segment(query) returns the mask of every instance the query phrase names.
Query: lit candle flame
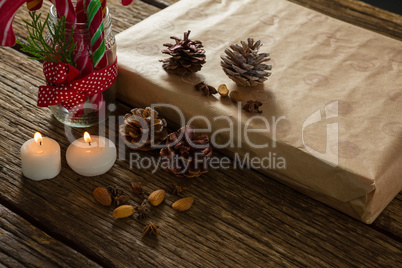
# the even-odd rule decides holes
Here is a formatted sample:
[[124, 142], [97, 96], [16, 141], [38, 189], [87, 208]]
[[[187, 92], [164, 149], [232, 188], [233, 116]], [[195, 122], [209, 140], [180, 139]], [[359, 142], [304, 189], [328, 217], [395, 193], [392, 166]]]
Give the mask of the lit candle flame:
[[42, 140], [43, 142], [42, 135], [38, 132], [37, 131], [34, 135], [34, 139], [37, 144], [42, 145]]
[[87, 132], [84, 133], [84, 138], [85, 142], [88, 142], [90, 146], [91, 144], [91, 138], [89, 133]]

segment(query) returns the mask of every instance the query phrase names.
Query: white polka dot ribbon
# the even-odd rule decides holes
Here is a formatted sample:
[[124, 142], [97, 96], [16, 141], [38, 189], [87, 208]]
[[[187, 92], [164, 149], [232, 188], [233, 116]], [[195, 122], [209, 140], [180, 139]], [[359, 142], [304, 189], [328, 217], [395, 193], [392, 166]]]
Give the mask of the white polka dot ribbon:
[[43, 65], [43, 69], [48, 85], [39, 87], [37, 107], [45, 107], [62, 103], [63, 107], [69, 110], [79, 105], [84, 103], [87, 97], [100, 93], [110, 87], [115, 81], [117, 77], [117, 60], [112, 64], [99, 70], [95, 70], [91, 73], [83, 78], [79, 78], [79, 71], [71, 65], [64, 63], [57, 63], [45, 62]]

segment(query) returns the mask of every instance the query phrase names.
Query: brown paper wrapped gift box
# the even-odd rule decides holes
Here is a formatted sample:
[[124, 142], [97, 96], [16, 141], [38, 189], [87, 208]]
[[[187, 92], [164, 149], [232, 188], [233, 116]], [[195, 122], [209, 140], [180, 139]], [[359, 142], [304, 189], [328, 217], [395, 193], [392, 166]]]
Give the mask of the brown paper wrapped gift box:
[[[262, 158], [271, 155], [271, 167], [261, 171], [335, 208], [367, 223], [371, 223], [402, 188], [402, 107], [401, 103], [402, 85], [402, 43], [392, 39], [340, 21], [286, 1], [233, 0], [229, 1], [207, 0], [203, 1], [183, 0], [117, 35], [119, 65], [118, 94], [121, 100], [136, 106], [146, 106], [159, 103], [168, 103], [179, 107], [187, 119], [201, 114], [211, 120], [212, 133], [230, 127], [227, 120], [212, 120], [218, 116], [227, 116], [233, 123], [233, 132], [222, 131], [215, 137], [219, 144], [224, 144], [234, 132], [236, 146], [224, 149], [236, 155]], [[273, 66], [272, 75], [264, 85], [256, 88], [238, 88], [223, 72], [220, 66], [220, 58], [225, 48], [250, 37], [263, 41], [262, 52], [270, 52]], [[207, 56], [207, 62], [199, 73], [182, 77], [166, 74], [158, 60], [165, 57], [160, 51], [171, 35], [180, 37], [188, 29], [192, 31], [190, 38], [203, 41]], [[269, 144], [269, 148], [255, 149], [240, 136], [251, 114], [240, 112], [228, 98], [222, 99], [217, 95], [205, 97], [193, 88], [201, 79], [215, 86], [224, 83], [232, 90], [241, 90], [245, 100], [253, 99], [263, 101], [263, 115], [269, 122], [269, 131], [249, 133], [250, 140], [255, 144]], [[160, 110], [165, 117], [179, 124], [176, 110], [165, 108]], [[252, 120], [248, 127], [253, 129], [267, 128], [262, 120]], [[278, 161], [281, 156], [286, 162], [286, 168], [272, 166], [273, 156]]]

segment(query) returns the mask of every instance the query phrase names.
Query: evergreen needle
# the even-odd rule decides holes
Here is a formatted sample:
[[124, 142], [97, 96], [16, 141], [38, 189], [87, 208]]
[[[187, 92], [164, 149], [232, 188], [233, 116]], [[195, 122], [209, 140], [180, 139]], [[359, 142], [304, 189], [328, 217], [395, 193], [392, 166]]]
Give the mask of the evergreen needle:
[[[59, 19], [57, 19], [55, 24], [50, 26], [49, 23], [49, 14], [43, 23], [40, 21], [41, 13], [37, 14], [35, 12], [28, 12], [32, 20], [31, 22], [23, 20], [26, 25], [27, 31], [28, 32], [27, 39], [28, 45], [17, 40], [17, 43], [22, 46], [21, 51], [31, 54], [28, 58], [40, 61], [56, 62], [62, 62], [67, 63], [75, 67], [75, 63], [72, 55], [76, 48], [76, 43], [73, 36], [73, 28], [66, 30], [66, 24], [64, 16]], [[44, 35], [46, 27], [48, 31], [49, 40], [45, 39]]]

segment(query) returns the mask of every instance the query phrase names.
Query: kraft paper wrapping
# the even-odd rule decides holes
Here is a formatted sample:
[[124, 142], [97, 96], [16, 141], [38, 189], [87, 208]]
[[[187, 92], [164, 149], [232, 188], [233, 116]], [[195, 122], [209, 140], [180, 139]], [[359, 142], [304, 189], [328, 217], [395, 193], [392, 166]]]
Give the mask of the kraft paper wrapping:
[[[223, 131], [215, 135], [218, 144], [224, 144], [233, 135], [236, 146], [224, 148], [229, 153], [261, 158], [275, 155], [277, 161], [281, 156], [286, 162], [286, 168], [271, 167], [261, 171], [310, 196], [367, 223], [371, 223], [402, 188], [402, 104], [402, 43], [398, 41], [346, 23], [283, 0], [268, 1], [252, 0], [206, 0], [202, 1], [182, 0], [117, 35], [119, 66], [118, 95], [122, 101], [137, 106], [147, 106], [157, 103], [168, 103], [179, 107], [187, 119], [199, 115], [205, 116], [211, 120], [213, 133], [230, 127], [228, 120], [212, 120], [218, 116], [227, 116], [233, 121], [233, 131]], [[225, 48], [249, 37], [262, 41], [263, 45], [259, 52], [271, 52], [272, 75], [263, 85], [256, 88], [239, 88], [223, 72], [220, 65], [220, 58]], [[186, 30], [191, 30], [190, 39], [203, 41], [208, 63], [195, 75], [178, 76], [166, 74], [158, 60], [168, 57], [160, 52], [164, 43], [175, 42], [168, 38], [173, 35], [181, 38]], [[261, 115], [268, 120], [270, 129], [260, 120], [252, 120], [248, 127], [254, 129], [267, 129], [263, 132], [249, 133], [249, 139], [255, 144], [268, 144], [269, 148], [255, 149], [238, 133], [243, 133], [246, 123], [254, 114], [239, 112], [235, 104], [228, 99], [215, 95], [206, 97], [194, 89], [194, 85], [203, 80], [214, 86], [225, 83], [230, 90], [241, 90], [245, 101], [252, 99], [263, 102]], [[164, 117], [178, 123], [177, 113], [170, 108], [160, 109]], [[194, 125], [206, 126], [202, 120], [196, 120]], [[273, 124], [278, 121], [274, 134]]]

